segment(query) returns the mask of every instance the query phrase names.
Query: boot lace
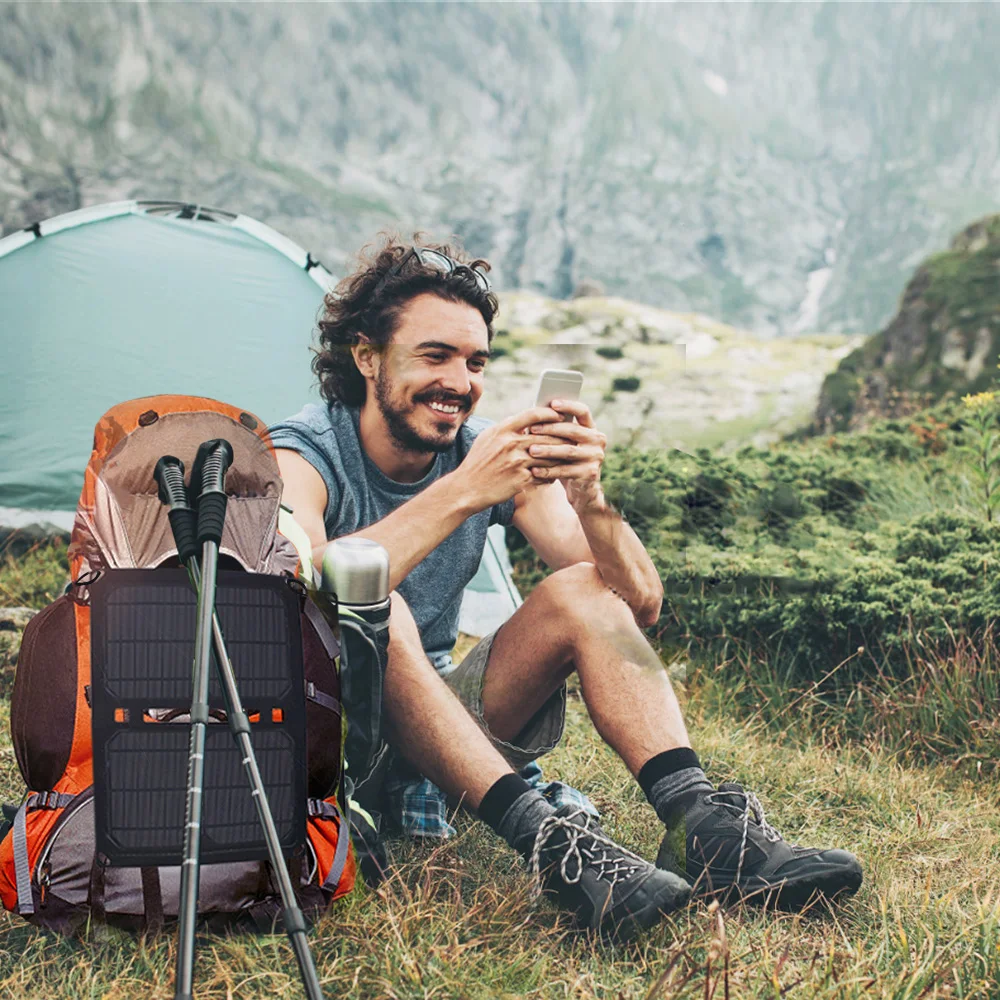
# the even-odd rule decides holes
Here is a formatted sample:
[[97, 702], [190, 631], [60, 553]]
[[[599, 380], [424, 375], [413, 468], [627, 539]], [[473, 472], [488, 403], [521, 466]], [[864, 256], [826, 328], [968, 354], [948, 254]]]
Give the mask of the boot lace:
[[[749, 825], [751, 817], [760, 828], [763, 835], [770, 843], [778, 843], [784, 839], [778, 830], [773, 827], [766, 819], [763, 807], [755, 793], [742, 790], [737, 793], [736, 789], [711, 793], [706, 796], [707, 800], [737, 812], [741, 812], [742, 824], [742, 832], [739, 859], [736, 874], [736, 882], [739, 882], [746, 853]], [[744, 806], [742, 810], [730, 801], [726, 801], [726, 796], [740, 795], [744, 800]]]
[[[534, 880], [531, 897], [535, 901], [542, 893], [542, 852], [555, 834], [563, 829], [567, 839], [559, 866], [559, 873], [565, 884], [579, 883], [585, 868], [593, 866], [599, 879], [610, 883], [612, 888], [648, 867], [648, 862], [618, 845], [598, 830], [590, 827], [593, 818], [583, 808], [564, 815], [553, 814], [543, 820], [536, 835], [528, 869]], [[582, 817], [584, 825], [573, 821]]]

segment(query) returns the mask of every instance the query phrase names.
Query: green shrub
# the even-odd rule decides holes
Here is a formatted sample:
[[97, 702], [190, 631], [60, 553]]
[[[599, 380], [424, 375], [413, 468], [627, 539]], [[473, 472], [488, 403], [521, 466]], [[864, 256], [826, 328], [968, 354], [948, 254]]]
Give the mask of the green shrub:
[[[943, 648], [959, 633], [972, 637], [986, 635], [1000, 612], [1000, 533], [955, 499], [972, 492], [964, 483], [963, 458], [953, 442], [962, 438], [961, 423], [945, 420], [947, 407], [919, 415], [912, 421], [883, 422], [863, 434], [844, 434], [761, 450], [748, 446], [733, 455], [612, 449], [606, 458], [603, 479], [606, 496], [623, 511], [660, 571], [666, 595], [655, 634], [668, 650], [710, 666], [739, 655], [768, 662], [785, 677], [802, 681], [821, 676], [864, 645], [871, 655], [851, 663], [841, 673], [869, 675], [876, 664], [890, 675], [905, 673], [914, 648]], [[929, 449], [910, 425], [933, 429], [945, 446]]]
[[617, 360], [624, 357], [624, 353], [621, 347], [615, 346], [601, 346], [596, 349], [597, 355], [603, 358], [611, 360]]
[[625, 376], [613, 378], [612, 387], [613, 391], [622, 391], [633, 392], [638, 390], [641, 384], [640, 378], [635, 376]]
[[834, 414], [833, 429], [838, 430], [845, 428], [852, 412], [861, 387], [861, 379], [851, 368], [854, 356], [850, 355], [841, 364], [839, 368], [827, 376], [824, 382], [822, 391], [829, 410]]
[[[624, 513], [659, 569], [665, 593], [660, 620], [650, 634], [662, 644], [666, 655], [681, 655], [712, 670], [725, 663], [760, 662], [790, 685], [813, 682], [846, 660], [835, 676], [847, 685], [876, 675], [905, 678], [916, 656], [946, 655], [959, 635], [972, 642], [985, 639], [1000, 616], [1000, 530], [984, 520], [959, 447], [964, 432], [959, 410], [949, 402], [906, 420], [880, 422], [864, 433], [841, 434], [759, 449], [748, 446], [729, 456], [708, 452], [609, 450], [601, 479], [606, 497]], [[514, 548], [520, 582], [534, 583], [547, 572], [523, 545]]]

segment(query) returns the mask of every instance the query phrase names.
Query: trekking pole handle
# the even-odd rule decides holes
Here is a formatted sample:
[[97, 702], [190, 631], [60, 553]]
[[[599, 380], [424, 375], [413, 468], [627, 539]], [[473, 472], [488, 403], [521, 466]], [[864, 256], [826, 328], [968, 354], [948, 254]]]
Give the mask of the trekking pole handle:
[[197, 538], [199, 545], [209, 541], [221, 543], [228, 497], [225, 491], [225, 476], [233, 460], [233, 450], [229, 442], [224, 439], [213, 439], [203, 443], [199, 448], [192, 473], [192, 487], [199, 483]]
[[185, 565], [191, 557], [196, 555], [198, 550], [197, 546], [195, 512], [189, 505], [184, 479], [184, 466], [182, 461], [172, 455], [165, 455], [159, 459], [154, 470], [154, 479], [158, 486], [158, 494], [161, 502], [169, 506], [168, 516], [180, 560]]

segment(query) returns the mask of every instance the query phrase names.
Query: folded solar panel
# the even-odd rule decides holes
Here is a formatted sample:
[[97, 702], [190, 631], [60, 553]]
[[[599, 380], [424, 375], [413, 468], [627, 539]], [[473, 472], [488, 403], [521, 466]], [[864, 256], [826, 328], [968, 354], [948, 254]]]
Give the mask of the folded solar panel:
[[[91, 587], [91, 664], [96, 845], [104, 863], [125, 866], [179, 865], [183, 852], [192, 678], [197, 598], [183, 570], [108, 570]], [[220, 571], [215, 605], [244, 706], [251, 719], [252, 740], [283, 850], [292, 854], [305, 839], [306, 805], [305, 707], [299, 597], [284, 578], [233, 571]], [[207, 729], [201, 855], [203, 863], [267, 858], [267, 850], [242, 758], [225, 722], [226, 704], [214, 665], [209, 692], [210, 722]]]

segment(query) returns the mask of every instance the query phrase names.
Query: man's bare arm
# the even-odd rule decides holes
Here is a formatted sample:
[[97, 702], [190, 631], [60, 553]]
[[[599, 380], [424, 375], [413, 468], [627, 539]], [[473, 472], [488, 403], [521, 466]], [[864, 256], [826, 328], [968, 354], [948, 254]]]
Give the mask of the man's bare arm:
[[[475, 511], [454, 487], [460, 485], [448, 482], [452, 476], [444, 476], [378, 522], [345, 537], [363, 537], [379, 542], [390, 554], [390, 590], [394, 590], [413, 568]], [[327, 503], [327, 488], [318, 471], [301, 455], [289, 449], [277, 448], [276, 454], [284, 486], [283, 503], [292, 510], [296, 520], [309, 536], [314, 564], [320, 568], [327, 542], [324, 520]]]
[[651, 627], [659, 618], [663, 596], [663, 586], [653, 561], [635, 532], [606, 500], [602, 491], [598, 499], [591, 504], [576, 511], [598, 568], [607, 584], [630, 606], [640, 627]]
[[590, 504], [574, 511], [560, 482], [530, 488], [518, 495], [513, 522], [550, 569], [559, 569], [577, 562], [594, 562], [606, 583], [628, 603], [640, 626], [649, 627], [658, 620], [663, 594], [662, 584], [654, 564], [633, 530], [607, 502], [601, 490]]
[[[659, 574], [638, 537], [607, 502], [599, 483], [608, 439], [596, 428], [588, 406], [579, 400], [554, 400], [549, 406], [562, 415], [562, 421], [532, 426], [529, 434], [537, 443], [529, 448], [539, 463], [533, 471], [538, 481], [562, 486], [562, 490], [544, 490], [545, 500], [531, 497], [521, 518], [529, 524], [532, 543], [541, 554], [548, 548], [558, 562], [586, 547], [605, 581], [631, 608], [639, 624], [646, 628], [658, 620], [663, 592]], [[546, 542], [547, 536], [556, 539], [553, 543]], [[555, 564], [543, 554], [550, 566]]]

